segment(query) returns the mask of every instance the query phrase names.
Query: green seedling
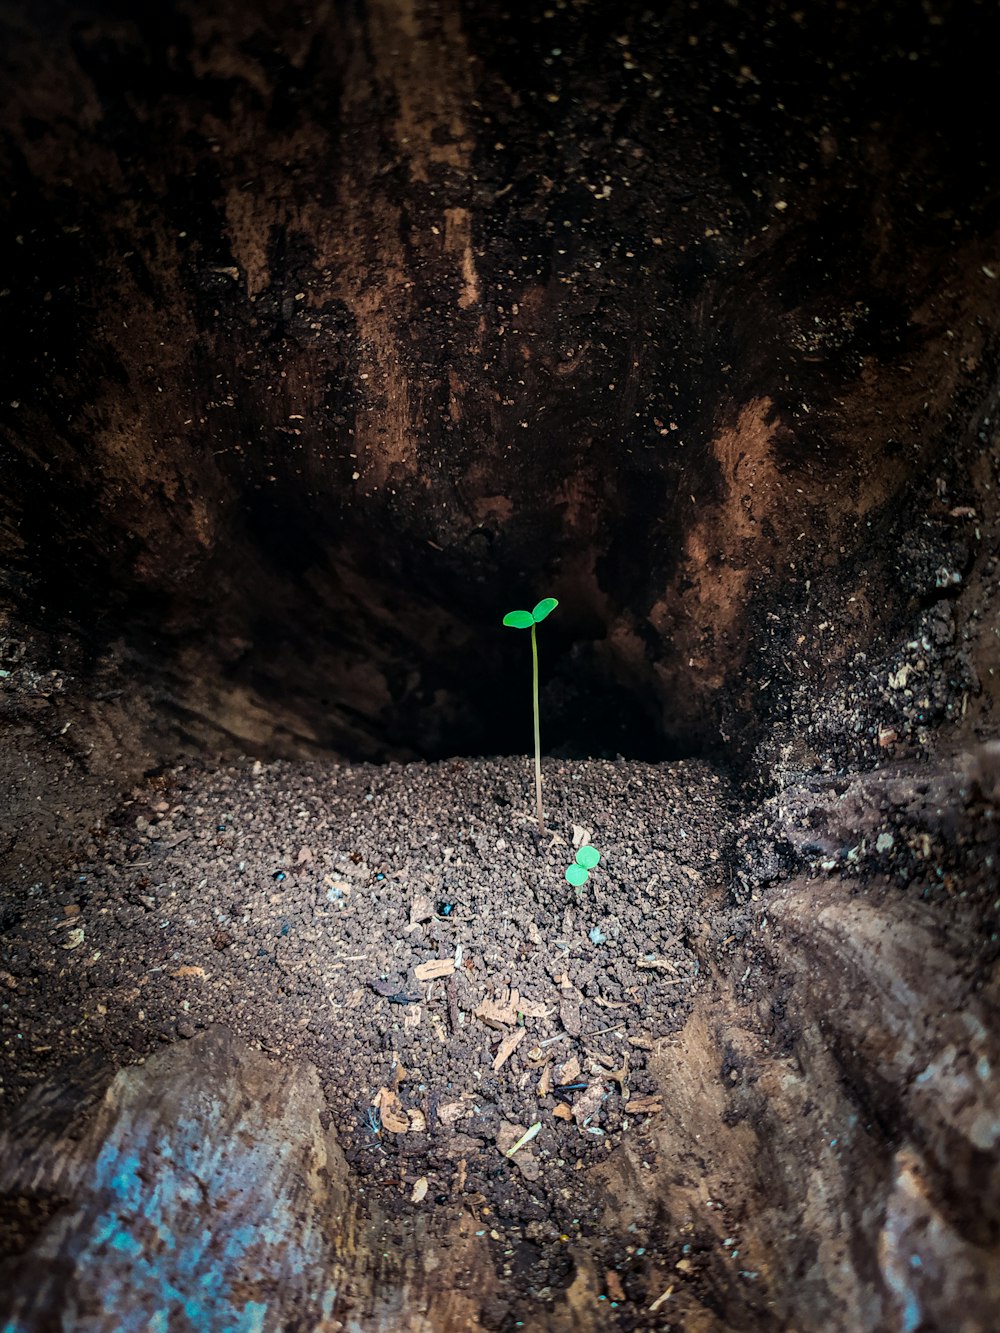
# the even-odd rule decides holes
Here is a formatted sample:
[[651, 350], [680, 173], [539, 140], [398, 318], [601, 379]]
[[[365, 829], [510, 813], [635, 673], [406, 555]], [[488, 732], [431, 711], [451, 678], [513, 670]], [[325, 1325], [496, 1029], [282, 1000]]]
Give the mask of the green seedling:
[[578, 848], [574, 862], [565, 870], [565, 877], [570, 884], [578, 888], [583, 886], [589, 878], [589, 871], [595, 867], [600, 862], [600, 854], [597, 849], [589, 845]]
[[544, 837], [545, 831], [543, 817], [539, 709], [538, 678], [538, 662], [536, 632], [536, 625], [546, 618], [558, 605], [557, 599], [548, 597], [541, 600], [531, 611], [517, 610], [507, 613], [503, 619], [503, 626], [518, 628], [530, 628], [533, 672], [533, 701], [535, 768], [536, 811], [540, 837]]

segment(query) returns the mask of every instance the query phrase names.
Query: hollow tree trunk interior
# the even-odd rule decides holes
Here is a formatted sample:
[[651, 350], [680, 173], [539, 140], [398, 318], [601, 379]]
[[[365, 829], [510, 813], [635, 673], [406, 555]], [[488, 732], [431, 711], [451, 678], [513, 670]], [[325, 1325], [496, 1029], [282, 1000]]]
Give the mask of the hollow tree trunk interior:
[[[998, 14], [970, 0], [823, 5], [552, 0], [546, 8], [477, 0], [48, 0], [29, 7], [1, 0], [2, 313], [0, 534], [0, 1306], [8, 1328], [816, 1330], [986, 1333], [1000, 1326], [1000, 1036], [998, 1032], [1000, 573], [1000, 173], [994, 128]], [[534, 821], [532, 645], [502, 617], [551, 595], [559, 604], [537, 627], [544, 829]], [[601, 855], [574, 886], [565, 872], [592, 845]]]

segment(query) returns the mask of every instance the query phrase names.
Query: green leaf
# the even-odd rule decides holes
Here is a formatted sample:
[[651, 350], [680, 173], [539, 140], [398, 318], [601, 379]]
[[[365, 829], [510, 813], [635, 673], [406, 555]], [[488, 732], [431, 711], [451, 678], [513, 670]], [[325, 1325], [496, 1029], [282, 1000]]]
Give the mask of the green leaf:
[[584, 845], [578, 849], [575, 860], [578, 864], [588, 870], [596, 867], [600, 860], [600, 854], [597, 849], [589, 845]]
[[503, 625], [508, 627], [521, 628], [530, 628], [534, 622], [532, 613], [522, 610], [516, 610], [506, 614], [503, 619]]
[[589, 877], [587, 870], [577, 863], [573, 863], [565, 870], [565, 877], [569, 883], [575, 887], [580, 887], [585, 884]]
[[547, 597], [539, 602], [532, 610], [531, 615], [534, 622], [538, 623], [545, 619], [558, 605], [557, 599], [551, 597]]

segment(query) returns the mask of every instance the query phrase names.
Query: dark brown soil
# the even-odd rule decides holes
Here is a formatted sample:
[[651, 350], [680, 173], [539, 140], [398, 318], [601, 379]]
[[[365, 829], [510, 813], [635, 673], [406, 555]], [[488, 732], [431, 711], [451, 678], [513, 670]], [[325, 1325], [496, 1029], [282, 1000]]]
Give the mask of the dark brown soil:
[[[829, 1313], [893, 1280], [896, 1249], [876, 1268], [881, 1210], [898, 1210], [889, 1167], [911, 1142], [926, 1160], [934, 1201], [955, 1231], [927, 1246], [958, 1276], [922, 1299], [950, 1313], [962, 1272], [984, 1272], [983, 1230], [1000, 1207], [1000, 1185], [979, 1205], [970, 1184], [993, 1168], [990, 1080], [967, 1104], [964, 1067], [992, 1070], [1000, 928], [997, 751], [968, 738], [961, 750], [934, 760], [916, 733], [924, 696], [912, 683], [965, 678], [950, 668], [955, 640], [908, 640], [848, 700], [818, 701], [794, 720], [800, 733], [871, 731], [886, 760], [868, 771], [798, 771], [776, 760], [770, 793], [737, 784], [704, 762], [544, 761], [547, 837], [537, 839], [528, 758], [379, 766], [252, 760], [172, 763], [117, 791], [114, 756], [132, 773], [142, 748], [115, 717], [102, 734], [75, 685], [20, 661], [3, 682], [0, 1006], [0, 1102], [6, 1114], [45, 1079], [69, 1087], [72, 1065], [122, 1067], [220, 1022], [283, 1065], [306, 1059], [319, 1071], [329, 1115], [353, 1173], [349, 1190], [377, 1227], [398, 1216], [401, 1264], [418, 1233], [446, 1247], [460, 1218], [489, 1246], [500, 1295], [483, 1295], [482, 1326], [507, 1330], [587, 1301], [611, 1327], [714, 1329], [858, 1329]], [[799, 1288], [797, 1272], [841, 1230], [855, 1239], [856, 1271], [825, 1267], [821, 1286]], [[581, 835], [603, 858], [581, 891], [563, 877]], [[13, 1218], [22, 1247], [58, 1205], [43, 1197], [29, 1220]], [[863, 713], [888, 720], [914, 747], [881, 743]], [[830, 1203], [813, 1216], [801, 1209], [818, 1171]], [[841, 1161], [819, 1153], [818, 1119], [829, 1145], [855, 1140]], [[538, 1135], [511, 1159], [505, 1149], [537, 1122]], [[920, 1077], [930, 1068], [941, 1091], [924, 1104]], [[413, 969], [436, 961], [446, 975], [421, 981]], [[652, 1304], [670, 1289], [670, 1319]]]
[[[645, 1068], [655, 1041], [681, 1027], [700, 981], [700, 955], [724, 903], [730, 788], [705, 764], [545, 763], [548, 836], [540, 845], [531, 811], [531, 770], [523, 760], [459, 760], [432, 766], [245, 765], [206, 772], [179, 766], [135, 789], [56, 883], [39, 883], [6, 933], [3, 1083], [7, 1104], [68, 1058], [98, 1049], [117, 1065], [220, 1021], [272, 1055], [312, 1061], [319, 1069], [342, 1146], [367, 1179], [409, 1189], [423, 1176], [432, 1199], [475, 1195], [508, 1223], [545, 1222], [561, 1233], [588, 1226], [575, 1186], [580, 1165], [604, 1158], [623, 1133], [642, 1124], [627, 1103], [657, 1092]], [[402, 1109], [416, 1121], [406, 1133], [374, 1132], [373, 1099], [397, 1085]], [[578, 891], [563, 876], [573, 856], [574, 823], [601, 852], [602, 862]], [[519, 1172], [496, 1147], [504, 1126], [525, 1127], [543, 1124]], [[433, 960], [449, 960], [455, 971], [437, 980], [418, 981], [412, 969]], [[553, 1115], [585, 1097], [591, 1105], [584, 1125]], [[501, 1041], [523, 1029], [524, 1037], [499, 1069], [494, 1067]], [[474, 1011], [493, 999], [511, 1012], [485, 1021]]]

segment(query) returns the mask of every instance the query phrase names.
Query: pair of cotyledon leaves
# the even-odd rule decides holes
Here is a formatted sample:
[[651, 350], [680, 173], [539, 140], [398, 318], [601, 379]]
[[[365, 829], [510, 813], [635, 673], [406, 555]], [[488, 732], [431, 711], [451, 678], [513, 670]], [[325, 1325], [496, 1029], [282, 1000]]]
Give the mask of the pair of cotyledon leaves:
[[595, 867], [600, 860], [600, 854], [597, 849], [589, 845], [584, 845], [578, 849], [574, 861], [565, 872], [565, 877], [569, 883], [575, 887], [581, 887], [589, 879], [589, 871]]
[[558, 605], [557, 599], [548, 597], [541, 600], [531, 611], [517, 610], [508, 613], [503, 617], [503, 626], [518, 628], [529, 628], [545, 619]]

